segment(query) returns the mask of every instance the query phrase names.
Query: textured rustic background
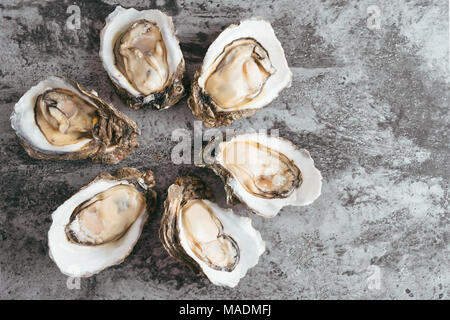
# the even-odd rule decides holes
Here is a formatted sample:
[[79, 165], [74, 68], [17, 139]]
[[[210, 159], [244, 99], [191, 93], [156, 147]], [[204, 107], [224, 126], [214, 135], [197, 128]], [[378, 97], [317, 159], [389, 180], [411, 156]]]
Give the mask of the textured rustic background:
[[[81, 9], [81, 29], [73, 31], [66, 28], [67, 8], [73, 1], [1, 1], [0, 8], [0, 106], [1, 155], [0, 204], [0, 298], [157, 298], [277, 299], [330, 298], [354, 299], [403, 298], [450, 299], [449, 224], [449, 51], [449, 1], [282, 1], [258, 0], [241, 2], [234, 0], [201, 2], [180, 0], [126, 1], [121, 3], [140, 9], [158, 8], [173, 16], [187, 65], [187, 78], [198, 67], [207, 48], [224, 27], [246, 17], [263, 16], [271, 22], [283, 46], [294, 75], [293, 85], [269, 106], [250, 118], [235, 122], [233, 128], [279, 128], [281, 134], [310, 151], [324, 177], [323, 195], [310, 207], [285, 207], [275, 219], [253, 218], [254, 223], [266, 241], [267, 251], [235, 289], [215, 287], [167, 255], [157, 237], [162, 208], [151, 218], [132, 254], [120, 265], [81, 282], [80, 290], [67, 290], [65, 278], [48, 256], [47, 233], [51, 223], [51, 214], [59, 205], [100, 172], [120, 167], [93, 164], [89, 161], [39, 161], [29, 158], [19, 145], [10, 126], [9, 117], [14, 105], [26, 90], [49, 75], [64, 75], [97, 90], [100, 96], [112, 102], [138, 123], [142, 130], [141, 145], [122, 165], [154, 170], [161, 202], [165, 199], [167, 188], [178, 175], [193, 172], [208, 181], [223, 205], [224, 193], [219, 179], [206, 169], [175, 165], [170, 162], [171, 132], [178, 127], [192, 130], [194, 119], [184, 100], [171, 109], [159, 112], [149, 110], [131, 111], [119, 100], [109, 83], [98, 56], [99, 35], [104, 19], [117, 5], [117, 1], [75, 1]], [[367, 7], [376, 4], [382, 13], [380, 30], [367, 28]], [[381, 287], [368, 288], [368, 280], [376, 269], [380, 271]], [[244, 206], [235, 206], [237, 213], [247, 215]]]

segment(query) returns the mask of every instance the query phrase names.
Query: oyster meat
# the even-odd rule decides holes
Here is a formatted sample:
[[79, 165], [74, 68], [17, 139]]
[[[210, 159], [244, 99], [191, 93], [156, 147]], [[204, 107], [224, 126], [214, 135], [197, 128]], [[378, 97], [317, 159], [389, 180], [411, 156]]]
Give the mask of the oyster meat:
[[256, 265], [260, 255], [265, 251], [265, 245], [258, 231], [253, 228], [249, 218], [239, 217], [229, 209], [223, 209], [216, 204], [211, 191], [199, 178], [188, 176], [179, 178], [169, 187], [160, 229], [160, 238], [168, 253], [179, 261], [184, 263], [195, 272], [201, 271], [213, 284], [235, 287], [241, 278], [245, 276], [248, 269]]
[[153, 190], [155, 183], [152, 171], [142, 172], [132, 168], [122, 168], [117, 171], [114, 176], [106, 173], [101, 174], [60, 206], [52, 215], [53, 222], [48, 234], [49, 251], [51, 257], [64, 274], [75, 277], [86, 277], [97, 273], [111, 266], [121, 263], [131, 252], [141, 233], [149, 214], [154, 211], [156, 204], [156, 194]]
[[227, 201], [231, 204], [237, 200], [243, 202], [254, 212], [265, 217], [273, 217], [286, 205], [309, 205], [321, 195], [322, 177], [319, 170], [314, 166], [314, 162], [307, 150], [298, 148], [288, 140], [263, 133], [250, 133], [235, 136], [227, 141], [212, 140], [203, 150], [203, 156], [204, 164], [214, 170], [224, 181], [227, 194]]
[[184, 60], [174, 29], [172, 18], [167, 16], [159, 10], [147, 10], [139, 11], [132, 8], [126, 9], [119, 6], [106, 18], [105, 25], [101, 32], [100, 55], [103, 65], [119, 94], [131, 108], [137, 109], [147, 106], [160, 110], [172, 106], [181, 99], [184, 94], [182, 79], [185, 67]]
[[17, 102], [11, 117], [11, 125], [28, 154], [33, 158], [42, 159], [68, 159], [73, 160], [90, 158], [94, 161], [110, 164], [117, 163], [127, 157], [138, 145], [135, 138], [141, 133], [136, 124], [130, 119], [111, 105], [100, 99], [94, 91], [89, 92], [76, 83], [62, 78], [53, 76], [48, 78], [26, 92], [22, 98]]
[[239, 25], [232, 25], [223, 31], [211, 45], [204, 58], [202, 66], [195, 74], [188, 104], [194, 115], [201, 120], [208, 127], [227, 126], [237, 119], [250, 116], [259, 109], [265, 106], [278, 96], [279, 92], [291, 84], [292, 74], [288, 66], [283, 49], [270, 24], [266, 21], [259, 19], [244, 20]]

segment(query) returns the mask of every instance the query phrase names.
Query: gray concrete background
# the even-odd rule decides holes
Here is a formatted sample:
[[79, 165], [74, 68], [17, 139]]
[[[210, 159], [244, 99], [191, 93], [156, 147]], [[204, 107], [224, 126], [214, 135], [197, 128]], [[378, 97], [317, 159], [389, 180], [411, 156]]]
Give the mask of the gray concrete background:
[[[117, 1], [76, 1], [81, 9], [81, 30], [72, 31], [65, 28], [66, 10], [71, 1], [1, 1], [0, 8], [0, 107], [1, 166], [0, 193], [0, 298], [125, 299], [198, 299], [358, 299], [450, 299], [449, 194], [449, 17], [448, 1], [282, 1], [260, 0], [240, 2], [235, 0], [199, 2], [178, 0], [121, 1], [139, 9], [158, 7], [173, 16], [187, 64], [188, 79], [199, 65], [208, 46], [225, 26], [247, 17], [263, 16], [271, 22], [283, 46], [294, 75], [293, 85], [271, 104], [250, 118], [235, 122], [231, 128], [279, 128], [281, 135], [309, 150], [324, 178], [322, 196], [310, 207], [285, 207], [276, 218], [268, 220], [254, 216], [253, 225], [260, 230], [267, 247], [259, 262], [234, 289], [213, 286], [167, 255], [159, 241], [157, 234], [167, 188], [178, 175], [193, 172], [208, 181], [223, 206], [224, 193], [219, 179], [210, 171], [186, 165], [178, 166], [170, 163], [171, 132], [178, 128], [192, 130], [194, 119], [184, 100], [171, 109], [160, 112], [148, 110], [132, 111], [118, 99], [109, 83], [98, 56], [99, 35], [104, 19], [117, 5]], [[67, 290], [65, 278], [48, 256], [47, 232], [51, 224], [51, 212], [99, 172], [116, 170], [121, 165], [154, 170], [161, 201], [157, 212], [149, 221], [135, 249], [125, 262], [88, 279], [82, 279], [80, 290]], [[100, 96], [111, 102], [137, 122], [142, 130], [141, 147], [119, 165], [109, 166], [83, 161], [40, 161], [29, 158], [21, 148], [10, 126], [9, 117], [15, 103], [27, 89], [46, 77], [54, 74], [66, 76], [98, 91]], [[377, 4], [381, 12], [381, 27], [377, 31], [367, 28], [367, 6]], [[381, 287], [371, 290], [367, 285], [373, 270], [380, 270]], [[248, 215], [244, 206], [233, 207], [239, 215]]]

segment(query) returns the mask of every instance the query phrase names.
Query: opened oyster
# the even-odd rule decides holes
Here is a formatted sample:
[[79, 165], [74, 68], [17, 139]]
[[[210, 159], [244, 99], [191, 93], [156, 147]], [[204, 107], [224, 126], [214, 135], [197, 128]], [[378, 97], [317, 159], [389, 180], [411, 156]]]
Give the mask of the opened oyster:
[[236, 286], [241, 278], [245, 276], [248, 269], [256, 265], [260, 255], [265, 251], [265, 245], [258, 231], [253, 228], [249, 218], [239, 217], [233, 213], [231, 209], [223, 209], [215, 203], [211, 190], [204, 185], [202, 181], [194, 177], [181, 177], [176, 180], [174, 184], [169, 187], [160, 229], [160, 238], [168, 253], [179, 261], [184, 263], [195, 272], [201, 271], [211, 282], [217, 285]]
[[322, 177], [320, 171], [315, 168], [313, 160], [307, 150], [298, 148], [287, 139], [269, 136], [264, 133], [249, 133], [235, 136], [227, 141], [212, 141], [203, 149], [203, 159], [206, 165], [212, 169], [224, 180], [228, 203], [233, 204], [238, 200], [244, 203], [254, 212], [265, 217], [274, 217], [284, 206], [291, 205], [301, 206], [310, 204], [321, 195]]
[[206, 54], [201, 68], [195, 73], [188, 104], [194, 115], [201, 120], [208, 127], [227, 126], [235, 120], [253, 115], [259, 109], [265, 106], [278, 96], [280, 91], [291, 85], [292, 73], [289, 68], [282, 47], [269, 23], [260, 19], [251, 19], [244, 21], [237, 25], [232, 25], [225, 29], [211, 45]]
[[156, 193], [152, 189], [155, 183], [152, 171], [142, 172], [132, 168], [121, 168], [113, 176], [107, 173], [101, 174], [56, 209], [52, 216], [53, 221], [48, 234], [49, 252], [50, 256], [64, 274], [74, 277], [88, 277], [114, 265], [119, 264], [129, 255], [140, 236], [148, 216], [154, 209], [156, 205]]
[[159, 10], [150, 10], [138, 11], [132, 8], [126, 9], [119, 6], [106, 18], [105, 25], [101, 32], [100, 39], [100, 55], [103, 65], [119, 94], [131, 108], [137, 109], [148, 106], [160, 110], [171, 106], [178, 102], [184, 94], [184, 88], [181, 80], [185, 69], [184, 59], [175, 32], [171, 17], [167, 16]]
[[134, 122], [111, 105], [100, 99], [94, 91], [88, 92], [77, 83], [55, 76], [48, 78], [26, 92], [22, 98], [17, 102], [11, 117], [11, 125], [26, 151], [31, 157], [39, 159], [68, 159], [73, 160], [91, 158], [93, 161], [114, 164], [126, 158], [137, 145], [136, 138], [140, 131]]

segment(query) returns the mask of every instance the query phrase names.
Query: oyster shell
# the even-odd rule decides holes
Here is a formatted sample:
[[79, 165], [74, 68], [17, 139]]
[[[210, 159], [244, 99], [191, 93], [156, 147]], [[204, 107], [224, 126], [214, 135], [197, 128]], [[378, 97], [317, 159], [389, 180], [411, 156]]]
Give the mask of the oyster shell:
[[52, 76], [41, 82], [27, 91], [17, 103], [11, 116], [11, 125], [27, 153], [33, 158], [42, 159], [55, 159], [74, 160], [90, 158], [94, 161], [110, 164], [115, 164], [127, 157], [138, 145], [136, 138], [140, 131], [135, 122], [109, 104], [98, 97], [96, 91], [87, 91], [75, 82], [58, 77]]
[[165, 209], [161, 222], [159, 234], [163, 245], [171, 256], [184, 263], [194, 272], [201, 272], [214, 284], [235, 287], [241, 278], [245, 276], [248, 269], [256, 265], [260, 255], [265, 251], [265, 245], [261, 238], [260, 233], [253, 228], [249, 218], [239, 217], [230, 209], [223, 209], [214, 202], [213, 193], [199, 178], [188, 176], [179, 178], [168, 188], [168, 195], [164, 205]]
[[126, 9], [119, 6], [106, 18], [105, 25], [100, 34], [100, 55], [103, 65], [117, 92], [131, 108], [136, 109], [147, 106], [159, 110], [170, 107], [179, 101], [185, 95], [182, 80], [185, 67], [184, 59], [175, 32], [172, 18], [167, 16], [159, 10], [147, 10], [139, 11], [132, 8]]
[[194, 115], [203, 122], [205, 126], [212, 127], [227, 126], [235, 120], [253, 115], [259, 109], [265, 106], [278, 96], [280, 91], [291, 85], [292, 73], [289, 68], [282, 47], [269, 23], [261, 19], [253, 18], [242, 22], [237, 25], [232, 25], [225, 29], [211, 45], [207, 51], [200, 69], [195, 73], [188, 104]]
[[151, 171], [141, 172], [133, 168], [121, 168], [113, 175], [106, 173], [100, 174], [90, 183], [81, 189], [54, 211], [52, 215], [53, 222], [48, 233], [49, 254], [63, 274], [74, 277], [88, 277], [114, 265], [119, 264], [129, 255], [140, 236], [144, 225], [148, 217], [154, 210], [156, 206], [156, 193], [153, 189], [155, 182]]
[[270, 136], [264, 133], [250, 133], [235, 136], [227, 141], [220, 141], [216, 140], [210, 141], [203, 151], [203, 158], [204, 164], [212, 169], [224, 182], [227, 195], [227, 202], [231, 204], [241, 201], [257, 214], [269, 218], [274, 216], [285, 206], [290, 205], [301, 206], [310, 204], [321, 195], [322, 177], [320, 171], [314, 166], [314, 162], [307, 150], [300, 149], [287, 139]]

